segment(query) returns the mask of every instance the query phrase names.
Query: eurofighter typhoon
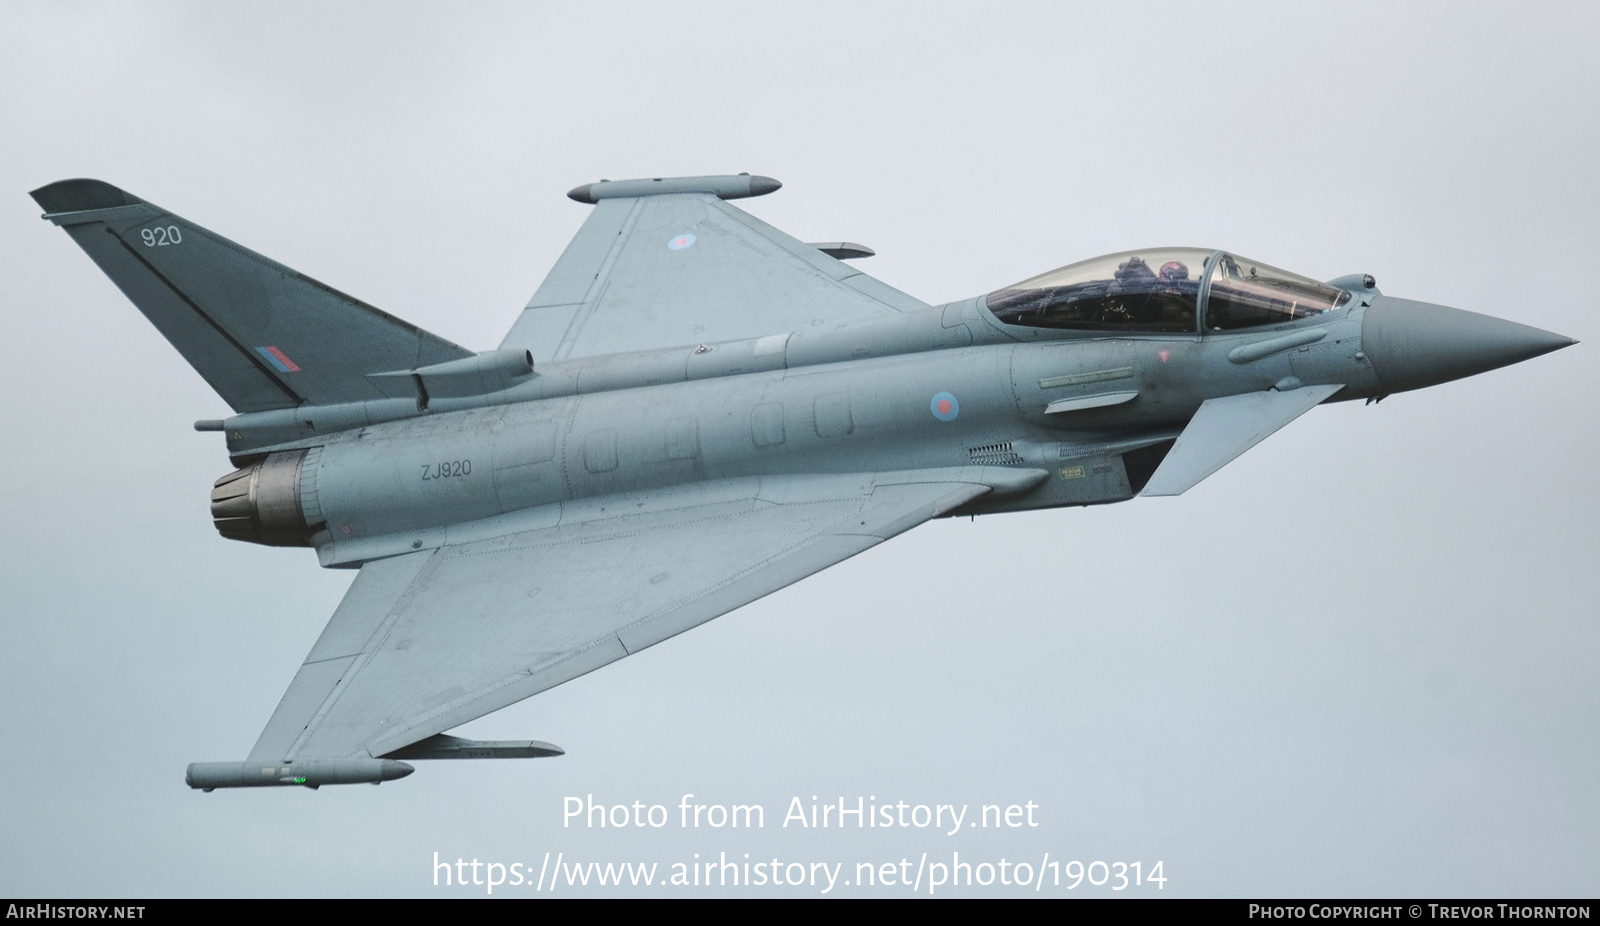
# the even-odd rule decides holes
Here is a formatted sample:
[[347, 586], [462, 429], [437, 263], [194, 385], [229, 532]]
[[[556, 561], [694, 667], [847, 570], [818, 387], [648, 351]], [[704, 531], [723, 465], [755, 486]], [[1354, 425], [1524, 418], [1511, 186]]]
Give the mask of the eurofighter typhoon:
[[186, 780], [194, 789], [380, 782], [411, 774], [409, 760], [536, 757], [562, 753], [548, 742], [473, 742], [445, 732], [729, 612], [934, 518], [1106, 503], [1181, 493], [1321, 402], [1380, 398], [1509, 365], [1574, 343], [1561, 335], [1461, 310], [1383, 295], [1367, 274], [1319, 282], [1226, 251], [1177, 247], [1129, 251], [1069, 265], [977, 297], [932, 307], [845, 264], [873, 252], [852, 242], [802, 243], [727, 203], [780, 188], [770, 177], [739, 175], [588, 183], [567, 195], [595, 208], [497, 349], [473, 352], [349, 297], [104, 182], [75, 178], [31, 194], [237, 413], [194, 426], [223, 434], [234, 471], [215, 481], [210, 509], [224, 538], [314, 549], [322, 566], [359, 572], [244, 761], [192, 763]]

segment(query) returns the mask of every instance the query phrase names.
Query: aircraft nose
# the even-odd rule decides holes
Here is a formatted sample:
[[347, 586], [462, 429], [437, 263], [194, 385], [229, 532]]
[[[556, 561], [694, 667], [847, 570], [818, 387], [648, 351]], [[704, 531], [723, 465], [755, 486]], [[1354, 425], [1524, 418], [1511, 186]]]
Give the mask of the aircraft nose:
[[1517, 363], [1576, 343], [1573, 339], [1541, 329], [1444, 306], [1377, 295], [1365, 312], [1362, 327], [1362, 346], [1386, 392], [1422, 388]]

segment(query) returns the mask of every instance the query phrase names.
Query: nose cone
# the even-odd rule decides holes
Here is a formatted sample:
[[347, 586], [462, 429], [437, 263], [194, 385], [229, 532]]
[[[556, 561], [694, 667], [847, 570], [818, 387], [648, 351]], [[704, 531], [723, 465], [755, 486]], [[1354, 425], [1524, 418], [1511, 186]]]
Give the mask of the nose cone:
[[1520, 362], [1577, 343], [1562, 335], [1484, 315], [1438, 305], [1388, 297], [1377, 296], [1365, 312], [1362, 329], [1362, 345], [1386, 393], [1426, 387]]

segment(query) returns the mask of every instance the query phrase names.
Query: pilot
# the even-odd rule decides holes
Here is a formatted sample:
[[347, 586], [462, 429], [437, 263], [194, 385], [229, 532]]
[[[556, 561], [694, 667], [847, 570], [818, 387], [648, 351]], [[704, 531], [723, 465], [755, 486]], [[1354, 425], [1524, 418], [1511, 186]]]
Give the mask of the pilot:
[[1126, 287], [1132, 287], [1156, 281], [1157, 275], [1141, 257], [1132, 256], [1120, 265], [1114, 275], [1116, 281]]
[[1100, 322], [1120, 327], [1130, 326], [1135, 323], [1147, 296], [1159, 286], [1158, 276], [1141, 256], [1131, 256], [1118, 266], [1107, 289], [1107, 297], [1100, 307]]
[[1194, 322], [1194, 310], [1195, 290], [1189, 279], [1189, 270], [1183, 262], [1173, 260], [1163, 264], [1157, 274], [1161, 283], [1162, 295], [1159, 301], [1160, 325], [1165, 330], [1183, 330], [1192, 329]]

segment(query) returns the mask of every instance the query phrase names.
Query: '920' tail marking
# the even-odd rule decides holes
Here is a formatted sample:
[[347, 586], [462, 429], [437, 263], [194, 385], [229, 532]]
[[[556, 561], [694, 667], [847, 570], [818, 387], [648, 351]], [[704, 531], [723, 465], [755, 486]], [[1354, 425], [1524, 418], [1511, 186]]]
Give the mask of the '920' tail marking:
[[142, 229], [140, 233], [143, 242], [146, 247], [156, 247], [180, 244], [182, 240], [180, 229], [175, 225], [171, 226]]

